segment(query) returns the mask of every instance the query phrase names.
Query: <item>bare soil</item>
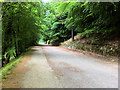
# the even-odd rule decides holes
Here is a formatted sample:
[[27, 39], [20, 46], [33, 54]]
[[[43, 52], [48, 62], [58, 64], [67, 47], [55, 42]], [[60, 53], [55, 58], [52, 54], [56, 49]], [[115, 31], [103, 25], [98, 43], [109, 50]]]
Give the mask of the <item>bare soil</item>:
[[2, 83], [2, 87], [5, 88], [20, 88], [23, 86], [18, 82], [22, 80], [22, 78], [24, 75], [29, 69], [28, 67], [25, 67], [25, 65], [28, 61], [29, 59], [30, 61], [31, 55], [32, 52], [30, 51], [26, 53], [24, 57], [20, 60], [21, 62], [15, 65], [15, 67], [11, 70], [10, 70], [5, 79], [3, 79]]

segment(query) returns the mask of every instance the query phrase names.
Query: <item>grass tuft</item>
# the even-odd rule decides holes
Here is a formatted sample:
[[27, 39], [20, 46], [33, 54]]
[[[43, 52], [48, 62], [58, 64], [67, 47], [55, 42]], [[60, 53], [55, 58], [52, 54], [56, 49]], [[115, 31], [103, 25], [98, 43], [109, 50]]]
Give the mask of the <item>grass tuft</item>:
[[12, 69], [16, 64], [20, 62], [20, 60], [23, 56], [22, 54], [20, 57], [9, 63], [5, 66], [0, 69], [0, 77], [5, 78], [6, 74], [7, 76], [8, 71]]

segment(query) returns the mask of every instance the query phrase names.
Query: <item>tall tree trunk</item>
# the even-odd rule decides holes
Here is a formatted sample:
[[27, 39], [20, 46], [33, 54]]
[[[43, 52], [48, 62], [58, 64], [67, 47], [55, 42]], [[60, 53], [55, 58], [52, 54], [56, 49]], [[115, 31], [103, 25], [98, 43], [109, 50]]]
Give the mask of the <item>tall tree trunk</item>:
[[72, 43], [74, 40], [74, 32], [75, 31], [71, 30], [72, 39]]
[[[18, 22], [17, 29], [15, 34], [16, 38], [15, 44], [16, 56], [17, 58], [19, 55], [19, 47], [20, 49], [19, 44], [18, 36], [19, 34], [19, 19], [18, 17]], [[18, 14], [20, 17], [20, 10], [17, 12], [19, 12]], [[19, 7], [20, 9], [20, 4]]]

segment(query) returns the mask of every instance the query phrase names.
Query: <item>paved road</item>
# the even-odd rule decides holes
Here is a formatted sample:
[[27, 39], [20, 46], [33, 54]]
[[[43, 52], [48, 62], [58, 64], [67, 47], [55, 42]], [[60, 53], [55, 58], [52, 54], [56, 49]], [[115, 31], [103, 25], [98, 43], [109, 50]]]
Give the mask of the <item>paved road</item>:
[[15, 66], [12, 70], [13, 73], [8, 75], [6, 79], [4, 80], [3, 84], [3, 88], [117, 88], [118, 86], [118, 65], [116, 64], [107, 63], [92, 57], [78, 53], [72, 52], [68, 50], [59, 48], [61, 47], [45, 46], [36, 46], [32, 48], [32, 50], [27, 53], [22, 59], [20, 63]]
[[101, 62], [103, 61], [97, 59], [97, 58], [92, 57], [81, 54], [78, 54], [64, 50], [58, 47], [48, 46], [42, 46], [42, 48], [46, 56], [50, 66], [51, 66], [54, 71], [54, 72], [59, 79], [64, 88], [118, 88], [118, 66], [117, 64], [113, 64], [105, 62]]
[[55, 88], [62, 88], [62, 86], [57, 78], [54, 74], [53, 71], [49, 65], [44, 54], [43, 53], [42, 49], [39, 47], [36, 47], [32, 48], [32, 50], [31, 58], [28, 62], [28, 63], [24, 65], [27, 67], [29, 67], [29, 69], [25, 74], [23, 78], [23, 81], [21, 81], [21, 85], [22, 84], [24, 88], [52, 88], [50, 87]]
[[58, 79], [54, 73], [52, 69], [49, 65], [44, 54], [43, 55], [43, 51], [41, 47], [40, 46], [36, 46], [34, 47], [28, 52], [24, 56], [21, 60], [21, 62], [15, 66], [12, 70], [12, 74], [8, 75], [6, 79], [6, 80], [3, 81], [3, 88], [62, 88], [62, 84], [60, 83]]

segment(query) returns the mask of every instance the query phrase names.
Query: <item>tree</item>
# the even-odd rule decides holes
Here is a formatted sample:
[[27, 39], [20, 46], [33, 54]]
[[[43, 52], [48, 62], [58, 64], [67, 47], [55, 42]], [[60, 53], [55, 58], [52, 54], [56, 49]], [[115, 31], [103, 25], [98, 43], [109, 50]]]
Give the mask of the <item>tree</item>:
[[9, 63], [12, 58], [16, 58], [17, 57], [27, 50], [27, 48], [31, 46], [36, 44], [39, 40], [40, 38], [39, 36], [40, 32], [41, 24], [40, 20], [45, 17], [44, 16], [45, 10], [43, 8], [43, 4], [41, 2], [37, 3], [23, 2], [25, 3], [20, 2], [20, 3], [15, 2], [11, 2], [11, 3], [6, 2], [2, 4], [3, 11], [2, 22], [2, 30], [3, 28], [2, 35], [2, 58], [3, 56], [2, 61], [3, 61], [2, 64], [3, 66], [8, 63]]

